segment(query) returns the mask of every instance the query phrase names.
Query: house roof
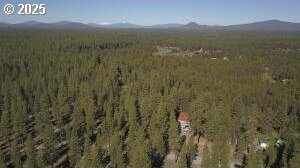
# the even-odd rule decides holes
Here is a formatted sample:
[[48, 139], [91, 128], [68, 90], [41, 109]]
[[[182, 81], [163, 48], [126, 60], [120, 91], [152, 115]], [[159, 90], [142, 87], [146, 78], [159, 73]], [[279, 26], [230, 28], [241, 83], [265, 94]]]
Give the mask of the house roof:
[[189, 121], [190, 120], [190, 116], [189, 116], [188, 112], [181, 112], [178, 117], [177, 120], [185, 121]]

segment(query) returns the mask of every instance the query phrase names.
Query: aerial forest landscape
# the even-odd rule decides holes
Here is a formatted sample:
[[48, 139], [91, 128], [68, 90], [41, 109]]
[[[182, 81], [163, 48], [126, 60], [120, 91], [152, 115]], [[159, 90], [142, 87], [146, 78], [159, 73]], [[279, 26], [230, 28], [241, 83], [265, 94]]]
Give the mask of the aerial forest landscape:
[[29, 21], [14, 23], [0, 22], [0, 168], [300, 168], [300, 24], [272, 19], [264, 21], [224, 26], [207, 26], [193, 22], [146, 26], [122, 22], [114, 24], [86, 24], [81, 22], [61, 21], [57, 22]]

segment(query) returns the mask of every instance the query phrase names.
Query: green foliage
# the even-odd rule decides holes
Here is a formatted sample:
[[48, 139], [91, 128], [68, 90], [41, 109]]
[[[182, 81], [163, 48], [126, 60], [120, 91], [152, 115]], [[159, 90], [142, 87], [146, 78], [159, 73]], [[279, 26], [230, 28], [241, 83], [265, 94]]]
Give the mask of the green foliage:
[[154, 113], [153, 112], [152, 116], [150, 120], [149, 133], [151, 135], [150, 139], [152, 144], [153, 154], [154, 152], [154, 157], [158, 158], [162, 158], [166, 153], [166, 137], [167, 132], [166, 127], [167, 129], [166, 121], [167, 117], [166, 114], [166, 110], [165, 106], [161, 100], [161, 102], [160, 104]]
[[32, 135], [28, 135], [25, 143], [26, 160], [26, 164], [25, 162], [26, 167], [31, 168], [37, 168], [36, 155], [34, 145], [34, 141], [32, 137]]
[[226, 142], [223, 141], [225, 140], [220, 137], [219, 137], [217, 138], [216, 138], [213, 145], [212, 144], [211, 159], [210, 165], [211, 167], [215, 167], [228, 168], [229, 166], [229, 159], [230, 159], [228, 143], [227, 145]]
[[290, 161], [289, 163], [290, 163], [289, 167], [290, 165], [290, 168], [296, 168], [300, 166], [300, 156], [299, 155], [295, 155]]
[[[39, 167], [52, 166], [59, 161], [70, 163], [70, 167], [91, 164], [95, 167], [104, 167], [110, 164], [116, 167], [161, 167], [165, 157], [170, 151], [179, 151], [178, 123], [175, 119], [181, 111], [187, 111], [191, 117], [191, 135], [200, 135], [214, 143], [211, 150], [205, 149], [203, 164], [210, 168], [227, 167], [230, 157], [229, 146], [237, 146], [234, 158], [241, 160], [249, 146], [253, 146], [258, 134], [267, 135], [275, 133], [283, 135], [286, 147], [285, 151], [269, 148], [264, 154], [268, 166], [279, 167], [298, 167], [300, 118], [299, 83], [300, 78], [299, 53], [300, 39], [298, 34], [291, 33], [253, 32], [215, 32], [164, 30], [149, 31], [145, 30], [52, 31], [34, 31], [13, 30], [0, 32], [0, 136], [3, 153], [7, 152], [6, 159], [17, 167], [32, 165]], [[186, 142], [180, 153], [180, 166], [187, 168], [197, 152], [193, 143]], [[154, 54], [158, 48], [167, 48], [176, 46], [179, 51], [164, 57]], [[248, 155], [248, 166], [255, 167], [257, 159], [262, 154], [253, 152]], [[184, 53], [191, 53], [188, 57]], [[229, 60], [222, 60], [225, 56]], [[270, 146], [276, 142], [270, 142]]]
[[44, 151], [45, 156], [44, 157], [45, 160], [43, 161], [47, 164], [53, 164], [54, 161], [56, 156], [56, 138], [54, 132], [53, 126], [50, 124], [46, 124], [45, 127], [44, 133], [43, 133]]
[[95, 101], [94, 103], [93, 95], [89, 87], [89, 84], [87, 83], [83, 83], [80, 85], [79, 100], [79, 109], [84, 111], [85, 116], [86, 130], [88, 136], [91, 136], [93, 132], [94, 126], [94, 122], [96, 110]]
[[210, 111], [211, 107], [212, 99], [209, 94], [210, 93], [206, 92], [205, 93], [199, 96], [191, 103], [190, 107], [190, 111], [192, 118], [193, 125], [191, 126], [196, 130], [194, 131], [203, 133], [206, 132], [206, 129], [208, 125], [208, 122], [210, 122], [210, 120], [208, 120], [208, 115]]
[[11, 129], [11, 126], [9, 112], [7, 111], [3, 111], [2, 114], [0, 124], [1, 141], [2, 140], [8, 140]]
[[170, 123], [169, 125], [168, 134], [169, 150], [171, 151], [175, 151], [179, 150], [179, 126], [175, 116], [172, 112], [169, 117], [169, 123]]
[[179, 159], [177, 165], [178, 168], [189, 168], [190, 166], [190, 161], [188, 147], [185, 145], [183, 145], [180, 152]]
[[14, 118], [13, 119], [13, 129], [15, 136], [19, 141], [20, 137], [22, 139], [25, 133], [25, 115], [27, 111], [26, 110], [26, 105], [24, 99], [23, 101], [20, 95], [17, 95], [17, 96], [12, 102], [11, 110], [13, 114]]
[[201, 164], [201, 168], [211, 168], [212, 163], [211, 162], [211, 156], [210, 151], [207, 145], [206, 144], [203, 150], [203, 156]]
[[64, 83], [65, 82], [60, 82], [59, 88], [58, 89], [57, 100], [55, 106], [55, 116], [57, 123], [58, 126], [63, 126], [64, 122], [64, 117], [70, 113], [71, 108], [68, 101], [67, 89]]
[[90, 151], [90, 155], [91, 159], [87, 166], [88, 167], [96, 168], [100, 168], [105, 167], [102, 164], [102, 156], [96, 145], [92, 145]]
[[[277, 149], [273, 146], [269, 146], [271, 147], [268, 147], [265, 153], [266, 157], [266, 160], [265, 161], [267, 166], [273, 166], [275, 164], [277, 157]], [[274, 144], [274, 142], [272, 141], [269, 143]]]
[[[91, 148], [91, 143], [90, 138], [86, 135], [85, 134], [84, 145], [84, 149], [83, 154], [80, 161], [80, 167], [84, 167], [85, 168], [89, 167], [89, 165], [90, 165], [92, 161], [92, 158], [91, 153], [92, 155]], [[93, 154], [95, 154], [94, 152], [93, 150]], [[96, 157], [94, 156], [93, 156], [94, 158]], [[96, 160], [93, 161], [96, 162]]]
[[145, 138], [145, 134], [143, 130], [143, 129], [140, 128], [138, 131], [137, 135], [136, 140], [130, 143], [129, 145], [130, 149], [129, 154], [129, 162], [132, 167], [139, 167], [150, 168], [152, 167], [151, 162], [149, 147]]
[[45, 152], [46, 151], [42, 149], [38, 151], [37, 159], [37, 163], [38, 167], [45, 167], [46, 166], [45, 159], [46, 161], [45, 157], [47, 157]]
[[255, 152], [254, 150], [250, 150], [250, 151], [247, 157], [247, 163], [245, 167], [248, 168], [263, 168], [264, 166], [264, 156], [262, 152], [263, 151], [259, 151]]
[[14, 166], [14, 167], [19, 168], [23, 167], [22, 166], [20, 151], [19, 145], [18, 144], [16, 140], [15, 139], [12, 143], [11, 156], [12, 156], [11, 159]]
[[71, 132], [71, 136], [70, 136], [68, 144], [69, 144], [69, 148], [68, 155], [69, 156], [71, 165], [76, 165], [80, 159], [81, 155], [81, 150], [79, 145], [79, 141], [77, 133], [77, 129], [75, 128], [73, 128]]
[[0, 167], [2, 168], [6, 168], [5, 158], [1, 150], [0, 153]]
[[110, 154], [113, 167], [115, 167], [120, 168], [125, 167], [125, 160], [123, 148], [123, 144], [120, 136], [118, 132], [117, 132], [113, 135], [112, 140], [112, 142], [110, 148]]

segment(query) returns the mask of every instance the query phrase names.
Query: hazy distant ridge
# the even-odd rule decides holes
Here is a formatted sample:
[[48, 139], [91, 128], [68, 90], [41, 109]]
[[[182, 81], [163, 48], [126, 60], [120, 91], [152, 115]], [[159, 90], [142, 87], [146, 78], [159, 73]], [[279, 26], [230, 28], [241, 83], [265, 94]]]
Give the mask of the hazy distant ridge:
[[16, 24], [12, 24], [0, 22], [0, 28], [22, 28], [41, 29], [45, 28], [52, 29], [50, 28], [65, 29], [97, 29], [101, 28], [112, 29], [178, 29], [201, 30], [232, 30], [249, 31], [253, 30], [258, 31], [258, 30], [269, 31], [300, 31], [300, 23], [296, 23], [288, 22], [277, 20], [267, 20], [269, 21], [264, 21], [245, 24], [241, 24], [225, 26], [219, 26], [201, 25], [195, 22], [191, 22], [187, 24], [179, 24], [175, 23], [161, 24], [151, 26], [147, 26], [139, 25], [128, 23], [124, 23], [102, 24], [97, 24], [93, 23], [85, 24], [77, 22], [64, 21], [49, 23], [43, 23], [35, 21], [29, 21], [21, 23]]

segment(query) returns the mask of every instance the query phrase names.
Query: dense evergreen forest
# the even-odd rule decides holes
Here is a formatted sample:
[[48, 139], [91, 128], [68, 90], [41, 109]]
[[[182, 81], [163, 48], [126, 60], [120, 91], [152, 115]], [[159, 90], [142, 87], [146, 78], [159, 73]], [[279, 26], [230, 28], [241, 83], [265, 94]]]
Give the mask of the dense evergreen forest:
[[[0, 32], [0, 163], [0, 167], [24, 168], [56, 167], [105, 168], [119, 168], [128, 167], [133, 168], [170, 167], [187, 168], [191, 167], [212, 168], [231, 168], [235, 165], [246, 168], [300, 168], [300, 34], [292, 33], [250, 32], [211, 32], [179, 30], [95, 30], [91, 31], [43, 30], [8, 30]], [[186, 135], [180, 137], [180, 127], [176, 117], [183, 111], [190, 115], [191, 128]], [[260, 138], [268, 142], [268, 148], [261, 149], [259, 143]], [[161, 50], [172, 50], [157, 54]], [[176, 159], [170, 159], [172, 154]], [[197, 163], [200, 157], [201, 164]]]

